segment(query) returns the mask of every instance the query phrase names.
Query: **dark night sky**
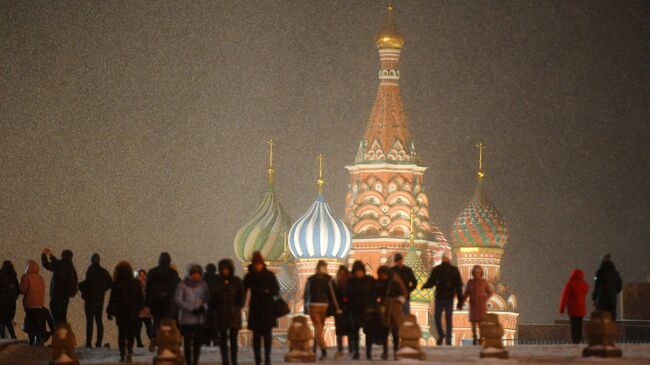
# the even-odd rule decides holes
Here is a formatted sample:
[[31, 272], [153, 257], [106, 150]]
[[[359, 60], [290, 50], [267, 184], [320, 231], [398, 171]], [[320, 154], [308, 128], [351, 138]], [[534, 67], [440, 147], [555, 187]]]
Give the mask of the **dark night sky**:
[[[152, 267], [160, 250], [169, 250], [181, 267], [193, 260], [203, 263], [234, 254], [232, 248], [235, 231], [253, 214], [265, 188], [266, 138], [277, 140], [277, 187], [281, 200], [294, 219], [305, 211], [316, 195], [317, 153], [326, 154], [327, 199], [338, 216], [342, 216], [348, 176], [343, 166], [352, 163], [375, 96], [379, 61], [373, 40], [385, 14], [385, 1], [275, 1], [169, 2], [2, 2], [0, 26], [1, 135], [0, 148], [0, 256], [18, 260], [20, 266], [48, 243], [57, 253], [66, 246], [76, 251], [76, 266], [85, 273], [86, 258], [94, 250], [104, 254], [108, 267], [125, 257], [138, 266]], [[650, 140], [648, 86], [650, 82], [650, 1], [457, 1], [405, 0], [396, 2], [396, 22], [406, 38], [401, 65], [402, 94], [418, 152], [428, 169], [425, 182], [430, 195], [432, 220], [448, 235], [451, 224], [473, 193], [477, 141], [486, 143], [487, 189], [507, 220], [511, 235], [503, 262], [504, 279], [519, 297], [521, 321], [527, 324], [555, 320], [558, 296], [571, 268], [582, 267], [590, 277], [603, 253], [611, 252], [626, 281], [644, 281], [650, 272]]]

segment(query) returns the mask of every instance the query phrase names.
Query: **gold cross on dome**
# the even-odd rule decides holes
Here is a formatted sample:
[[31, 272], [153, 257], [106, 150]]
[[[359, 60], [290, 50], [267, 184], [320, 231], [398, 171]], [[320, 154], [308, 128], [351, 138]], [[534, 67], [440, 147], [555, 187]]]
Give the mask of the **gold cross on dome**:
[[323, 175], [324, 168], [323, 164], [324, 160], [324, 156], [321, 154], [318, 155], [319, 165], [319, 177], [317, 181], [318, 189], [319, 187], [319, 194], [323, 194], [323, 186], [325, 183]]
[[479, 152], [479, 166], [477, 174], [480, 182], [482, 179], [485, 175], [484, 171], [483, 170], [484, 154], [484, 150], [485, 146], [482, 142], [480, 142], [475, 146], [478, 148]]
[[268, 171], [267, 169], [268, 175], [269, 185], [272, 185], [273, 183], [275, 172], [273, 165], [273, 149], [274, 143], [272, 139], [267, 139], [267, 143], [269, 146], [269, 164]]

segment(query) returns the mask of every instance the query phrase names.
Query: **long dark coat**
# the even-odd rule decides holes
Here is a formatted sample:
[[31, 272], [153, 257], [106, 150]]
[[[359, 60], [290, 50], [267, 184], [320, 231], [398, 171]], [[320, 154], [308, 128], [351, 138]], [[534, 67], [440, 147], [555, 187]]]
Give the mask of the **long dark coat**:
[[239, 277], [231, 275], [227, 276], [219, 275], [213, 282], [209, 284], [209, 288], [211, 296], [210, 310], [214, 312], [216, 316], [216, 326], [220, 329], [241, 329], [242, 321], [242, 308], [244, 305], [245, 295], [243, 283]]
[[615, 265], [610, 261], [604, 261], [596, 273], [594, 289], [592, 297], [596, 304], [596, 309], [610, 310], [610, 308], [616, 308], [618, 294], [622, 289], [622, 281], [620, 275], [616, 269]]
[[16, 311], [16, 302], [20, 293], [19, 284], [17, 278], [17, 274], [13, 272], [0, 271], [0, 320], [6, 322], [12, 321], [14, 319]]
[[274, 314], [274, 298], [279, 295], [279, 285], [274, 274], [265, 267], [261, 272], [255, 272], [251, 264], [244, 279], [244, 290], [250, 290], [250, 298], [248, 320], [248, 328], [257, 331], [263, 331], [277, 326], [277, 320]]
[[369, 310], [375, 309], [375, 313], [378, 313], [376, 306], [376, 301], [372, 303], [373, 294], [373, 290], [375, 279], [368, 275], [363, 276], [365, 277], [359, 278], [352, 276], [348, 279], [345, 290], [345, 295], [347, 298], [347, 308], [350, 320], [350, 325], [352, 328], [356, 328], [364, 326], [368, 317]]
[[108, 314], [115, 317], [117, 325], [123, 325], [131, 323], [137, 323], [140, 311], [144, 308], [145, 304], [142, 287], [139, 280], [133, 278], [127, 281], [114, 283], [110, 296], [107, 311]]

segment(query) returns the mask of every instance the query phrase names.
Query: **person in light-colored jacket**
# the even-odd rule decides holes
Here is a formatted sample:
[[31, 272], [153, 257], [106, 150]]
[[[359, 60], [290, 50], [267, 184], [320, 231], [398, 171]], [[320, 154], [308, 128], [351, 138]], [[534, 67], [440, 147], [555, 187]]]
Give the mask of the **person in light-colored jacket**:
[[178, 324], [180, 325], [184, 340], [183, 339], [185, 358], [188, 365], [198, 365], [203, 339], [201, 335], [204, 328], [207, 322], [207, 309], [209, 301], [209, 290], [202, 278], [203, 271], [201, 265], [191, 265], [188, 277], [178, 284], [175, 294], [175, 302], [179, 310]]

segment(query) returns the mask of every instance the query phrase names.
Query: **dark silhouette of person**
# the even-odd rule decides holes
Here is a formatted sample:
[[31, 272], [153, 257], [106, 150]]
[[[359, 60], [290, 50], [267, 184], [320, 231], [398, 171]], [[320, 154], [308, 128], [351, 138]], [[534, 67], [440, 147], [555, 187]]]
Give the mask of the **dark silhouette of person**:
[[400, 276], [401, 280], [407, 291], [407, 296], [405, 301], [403, 305], [403, 314], [406, 315], [410, 313], [410, 293], [414, 291], [417, 287], [418, 282], [412, 269], [404, 264], [404, 259], [401, 253], [396, 253], [394, 257], [394, 265], [391, 269]]
[[242, 324], [242, 317], [241, 313], [244, 305], [245, 295], [243, 282], [239, 277], [235, 275], [235, 269], [232, 260], [225, 259], [220, 261], [218, 265], [219, 271], [216, 282], [213, 284], [208, 283], [211, 295], [210, 308], [217, 316], [216, 320], [217, 326], [220, 336], [220, 347], [223, 365], [237, 365], [238, 343], [238, 334]]
[[142, 287], [139, 280], [133, 277], [133, 270], [130, 264], [126, 261], [122, 261], [116, 265], [113, 276], [114, 281], [107, 308], [107, 315], [109, 320], [115, 318], [118, 329], [118, 344], [121, 362], [131, 362], [133, 354], [133, 350], [135, 339], [135, 333], [137, 326], [139, 313], [145, 305]]
[[612, 320], [616, 320], [617, 306], [617, 297], [622, 289], [622, 280], [619, 273], [611, 259], [611, 255], [607, 254], [602, 259], [601, 264], [595, 275], [595, 281], [594, 290], [592, 294], [592, 298], [596, 309], [606, 311], [611, 314]]
[[92, 348], [93, 326], [95, 322], [97, 329], [97, 334], [95, 346], [99, 348], [103, 343], [103, 332], [104, 330], [102, 317], [103, 313], [106, 293], [112, 286], [112, 278], [108, 271], [100, 265], [100, 258], [99, 254], [95, 253], [91, 256], [91, 263], [86, 272], [85, 280], [78, 284], [84, 304], [84, 309], [86, 320], [86, 348]]
[[11, 339], [16, 339], [15, 329], [13, 323], [16, 312], [16, 302], [20, 294], [19, 283], [17, 277], [17, 273], [12, 262], [7, 260], [2, 263], [2, 267], [0, 270], [0, 337], [5, 338], [7, 334]]
[[159, 258], [159, 265], [149, 270], [145, 290], [147, 303], [150, 309], [154, 324], [154, 338], [150, 347], [150, 351], [155, 350], [155, 336], [160, 326], [160, 322], [166, 318], [177, 320], [174, 299], [176, 288], [180, 280], [178, 273], [171, 266], [171, 258], [168, 252], [162, 252]]
[[63, 250], [61, 254], [61, 259], [56, 258], [50, 249], [45, 247], [41, 256], [42, 266], [47, 270], [53, 272], [50, 288], [50, 309], [55, 324], [63, 323], [67, 323], [67, 314], [70, 298], [74, 297], [78, 290], [78, 278], [77, 273], [72, 261], [73, 255], [72, 251], [68, 250]]
[[[454, 298], [458, 299], [457, 308], [461, 309], [463, 305], [463, 284], [459, 269], [452, 265], [448, 256], [443, 256], [441, 264], [433, 268], [431, 273], [427, 281], [421, 288], [428, 289], [435, 286], [435, 296], [434, 315], [435, 325], [439, 336], [437, 340], [437, 345], [442, 345], [444, 339], [447, 346], [451, 344], [452, 329], [453, 327], [452, 321]], [[442, 325], [442, 312], [445, 311], [446, 332], [443, 332]]]

